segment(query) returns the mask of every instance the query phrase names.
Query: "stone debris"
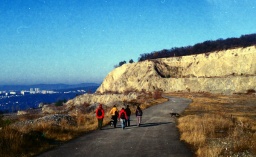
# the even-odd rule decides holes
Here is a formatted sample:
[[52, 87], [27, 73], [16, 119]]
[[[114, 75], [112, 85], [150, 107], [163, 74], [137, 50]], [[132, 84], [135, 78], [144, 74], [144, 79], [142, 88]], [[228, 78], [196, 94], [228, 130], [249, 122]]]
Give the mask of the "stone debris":
[[23, 129], [22, 128], [30, 127], [29, 128], [39, 124], [46, 123], [50, 123], [55, 126], [61, 126], [63, 121], [64, 121], [65, 125], [74, 126], [78, 125], [74, 117], [71, 116], [66, 114], [54, 114], [52, 115], [46, 115], [46, 116], [35, 119], [33, 119], [21, 121], [11, 124], [11, 127], [19, 129], [19, 128]]

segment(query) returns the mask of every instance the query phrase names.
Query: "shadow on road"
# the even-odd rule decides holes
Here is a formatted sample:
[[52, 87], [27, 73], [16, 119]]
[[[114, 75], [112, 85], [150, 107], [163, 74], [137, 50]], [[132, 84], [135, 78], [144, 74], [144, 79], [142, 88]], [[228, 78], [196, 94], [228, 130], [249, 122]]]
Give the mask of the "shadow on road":
[[[155, 126], [169, 124], [173, 122], [159, 122], [157, 123], [144, 123], [139, 126], [142, 127], [150, 127]], [[102, 128], [102, 130], [118, 129], [122, 128], [121, 127], [121, 125], [117, 125], [117, 127], [115, 128], [112, 126]], [[136, 125], [131, 125], [128, 127], [124, 127], [127, 129], [135, 127], [139, 127]]]
[[161, 125], [173, 123], [171, 122], [159, 122], [157, 123], [145, 123], [140, 125], [140, 127], [149, 127]]

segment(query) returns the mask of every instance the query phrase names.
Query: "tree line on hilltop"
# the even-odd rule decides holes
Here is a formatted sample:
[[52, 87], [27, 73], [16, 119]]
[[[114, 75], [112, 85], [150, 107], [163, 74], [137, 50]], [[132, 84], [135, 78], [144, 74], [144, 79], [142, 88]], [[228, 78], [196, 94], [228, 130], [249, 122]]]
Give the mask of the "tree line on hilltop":
[[[198, 43], [192, 46], [178, 47], [180, 48], [176, 47], [169, 49], [165, 49], [158, 51], [154, 51], [150, 53], [148, 53], [140, 54], [140, 57], [138, 58], [138, 62], [152, 59], [163, 58], [175, 57], [191, 55], [206, 53], [216, 51], [218, 51], [230, 49], [241, 47], [246, 47], [254, 45], [256, 45], [256, 34], [249, 34], [247, 35], [243, 35], [238, 38], [234, 38], [220, 39], [214, 41], [210, 40], [202, 42], [203, 43]], [[126, 63], [126, 61], [122, 61], [118, 63], [120, 64], [114, 66], [114, 68], [120, 67], [121, 66]], [[132, 63], [135, 62], [131, 59], [128, 63]]]
[[[119, 64], [114, 66], [114, 68], [116, 68], [122, 66], [123, 64], [127, 64], [126, 63], [125, 59], [124, 61], [120, 61]], [[131, 59], [130, 58], [129, 63], [134, 63], [133, 59]]]
[[239, 38], [228, 38], [224, 40], [223, 39], [219, 39], [214, 41], [209, 40], [202, 43], [199, 43], [192, 46], [181, 47], [179, 48], [175, 47], [170, 49], [164, 49], [160, 51], [156, 51], [149, 53], [141, 54], [139, 58], [138, 57], [138, 62], [150, 59], [165, 58], [181, 56], [185, 56], [189, 55], [200, 54], [209, 52], [225, 50], [235, 48], [242, 47], [246, 47], [254, 45], [256, 45], [256, 34], [250, 34], [248, 35], [243, 35]]

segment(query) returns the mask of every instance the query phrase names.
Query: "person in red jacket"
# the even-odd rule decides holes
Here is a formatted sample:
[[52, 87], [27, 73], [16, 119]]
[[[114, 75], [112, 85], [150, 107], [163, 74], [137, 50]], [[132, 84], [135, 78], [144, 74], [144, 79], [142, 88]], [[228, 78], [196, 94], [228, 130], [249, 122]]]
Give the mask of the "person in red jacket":
[[96, 116], [98, 120], [98, 129], [101, 130], [102, 128], [104, 116], [104, 111], [102, 107], [102, 104], [99, 104], [99, 106], [96, 110]]
[[122, 108], [119, 113], [119, 116], [118, 117], [121, 123], [122, 130], [123, 129], [124, 129], [126, 125], [126, 121], [128, 118], [128, 117], [124, 108]]

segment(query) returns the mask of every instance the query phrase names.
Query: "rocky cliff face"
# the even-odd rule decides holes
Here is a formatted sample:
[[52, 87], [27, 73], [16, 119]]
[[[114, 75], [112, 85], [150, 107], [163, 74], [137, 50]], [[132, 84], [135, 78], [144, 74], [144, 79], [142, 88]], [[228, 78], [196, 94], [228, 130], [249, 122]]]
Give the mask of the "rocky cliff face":
[[161, 89], [165, 92], [186, 91], [193, 92], [205, 92], [229, 94], [236, 93], [245, 93], [249, 90], [256, 90], [256, 46], [250, 46], [252, 47], [232, 49], [224, 51], [212, 52], [211, 53], [195, 55], [179, 57], [158, 59], [129, 64], [125, 64], [122, 66], [117, 68], [110, 72], [96, 92], [98, 93], [117, 92], [122, 93], [132, 91], [153, 91], [157, 89]]

